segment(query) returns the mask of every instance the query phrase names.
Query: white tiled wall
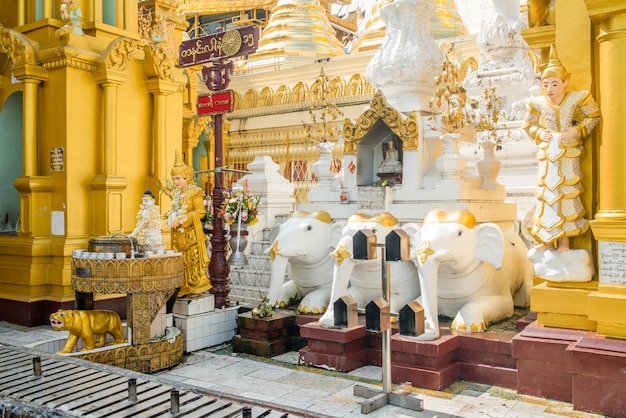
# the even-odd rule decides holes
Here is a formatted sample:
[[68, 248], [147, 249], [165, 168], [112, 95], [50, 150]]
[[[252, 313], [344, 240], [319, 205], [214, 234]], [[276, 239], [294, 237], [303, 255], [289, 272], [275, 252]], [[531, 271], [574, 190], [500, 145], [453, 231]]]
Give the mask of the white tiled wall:
[[174, 325], [183, 332], [183, 348], [185, 352], [190, 352], [227, 342], [233, 339], [237, 330], [236, 317], [238, 313], [239, 307], [230, 307], [190, 316], [186, 316], [174, 313]]

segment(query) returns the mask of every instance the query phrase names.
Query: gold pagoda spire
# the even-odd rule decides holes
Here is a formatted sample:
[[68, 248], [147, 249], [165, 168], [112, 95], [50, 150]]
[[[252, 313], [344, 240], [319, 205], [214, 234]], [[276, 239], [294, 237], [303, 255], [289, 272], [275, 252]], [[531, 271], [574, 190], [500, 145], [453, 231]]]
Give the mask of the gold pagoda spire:
[[272, 56], [291, 56], [326, 57], [344, 55], [340, 41], [335, 36], [335, 32], [331, 25], [324, 9], [317, 0], [279, 0], [271, 15], [266, 27], [262, 32], [257, 51], [250, 59], [255, 60]]
[[[430, 22], [430, 32], [436, 39], [456, 36], [468, 35], [468, 31], [457, 9], [455, 0], [427, 0], [434, 5], [433, 15]], [[380, 9], [387, 4], [393, 2], [393, 0], [378, 0], [372, 9], [371, 14], [365, 25], [365, 28], [352, 49], [353, 52], [365, 51], [375, 49], [381, 46], [386, 32], [386, 25], [379, 15]]]

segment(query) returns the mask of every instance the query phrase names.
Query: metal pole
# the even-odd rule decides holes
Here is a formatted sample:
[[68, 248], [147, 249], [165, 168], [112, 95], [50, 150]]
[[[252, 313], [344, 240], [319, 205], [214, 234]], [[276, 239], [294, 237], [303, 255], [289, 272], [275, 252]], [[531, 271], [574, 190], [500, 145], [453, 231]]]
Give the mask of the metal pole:
[[137, 400], [137, 383], [135, 378], [131, 378], [128, 382], [128, 400], [131, 402], [136, 402]]
[[[391, 393], [391, 353], [390, 346], [391, 330], [390, 315], [387, 318], [387, 323], [382, 336], [382, 375], [383, 393], [387, 394]], [[383, 297], [389, 306], [390, 304], [390, 264], [385, 261], [385, 251], [384, 247], [381, 247], [382, 279], [382, 285]]]
[[170, 410], [171, 414], [178, 414], [180, 409], [179, 391], [175, 389], [174, 389], [170, 391], [171, 395], [171, 406]]
[[32, 359], [33, 365], [33, 374], [38, 377], [42, 375], [41, 363], [41, 359], [40, 357], [36, 357]]

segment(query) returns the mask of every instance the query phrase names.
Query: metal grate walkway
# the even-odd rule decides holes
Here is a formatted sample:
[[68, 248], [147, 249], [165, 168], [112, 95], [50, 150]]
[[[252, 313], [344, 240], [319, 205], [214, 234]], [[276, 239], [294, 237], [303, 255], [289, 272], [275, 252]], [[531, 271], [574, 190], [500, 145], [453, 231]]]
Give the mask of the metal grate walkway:
[[76, 359], [48, 355], [19, 348], [0, 346], [0, 416], [45, 416], [51, 413], [55, 416], [80, 417], [207, 417], [215, 418], [236, 417], [248, 418], [257, 417], [271, 418], [304, 417], [309, 414], [295, 414], [255, 404], [243, 402], [209, 393], [201, 393], [200, 389], [187, 386], [176, 387], [159, 382], [156, 377]]

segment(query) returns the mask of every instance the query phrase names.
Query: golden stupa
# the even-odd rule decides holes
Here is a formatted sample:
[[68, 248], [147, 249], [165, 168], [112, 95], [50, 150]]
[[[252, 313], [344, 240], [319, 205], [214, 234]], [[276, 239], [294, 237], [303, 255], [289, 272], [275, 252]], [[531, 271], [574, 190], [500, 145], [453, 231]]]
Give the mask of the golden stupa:
[[[430, 22], [430, 32], [436, 39], [449, 37], [467, 35], [468, 31], [463, 22], [462, 18], [459, 14], [454, 0], [428, 0], [435, 7]], [[374, 5], [372, 9], [371, 14], [366, 22], [365, 27], [352, 49], [353, 52], [365, 51], [375, 49], [381, 46], [386, 32], [386, 27], [385, 22], [381, 19], [379, 14], [382, 7], [394, 1], [392, 0], [378, 0]]]
[[328, 57], [344, 55], [341, 43], [337, 38], [324, 9], [317, 0], [279, 0], [271, 15], [266, 27], [262, 32], [257, 51], [251, 58], [256, 61], [271, 57], [280, 56], [290, 57], [296, 59], [300, 57]]

